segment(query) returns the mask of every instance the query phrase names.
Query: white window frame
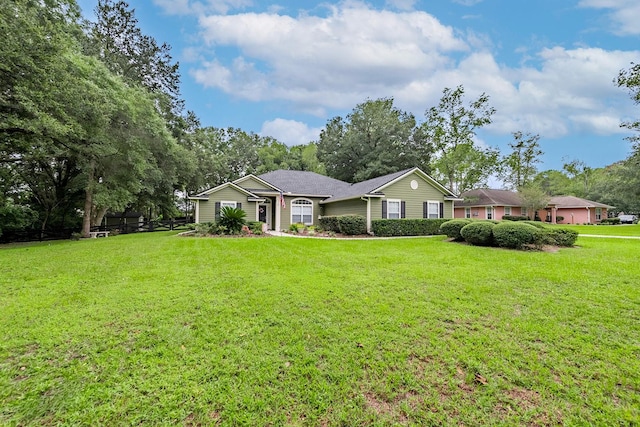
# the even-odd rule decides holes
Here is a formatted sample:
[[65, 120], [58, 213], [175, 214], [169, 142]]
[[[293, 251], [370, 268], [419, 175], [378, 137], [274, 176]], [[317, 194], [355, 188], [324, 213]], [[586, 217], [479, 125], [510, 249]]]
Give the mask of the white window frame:
[[[438, 201], [427, 201], [427, 218], [432, 219], [436, 219], [440, 218], [440, 202]], [[435, 211], [432, 215], [431, 208], [434, 204], [435, 206]], [[431, 216], [434, 215], [436, 216]]]
[[512, 210], [511, 206], [505, 206], [504, 209], [504, 215], [511, 216], [512, 214]]
[[465, 208], [465, 218], [469, 219], [473, 216], [471, 216], [471, 209], [470, 207], [466, 207], [468, 208]]
[[[401, 217], [401, 209], [402, 201], [398, 199], [391, 199], [387, 200], [387, 219], [400, 219]], [[396, 216], [392, 216], [392, 211], [391, 206], [397, 206], [397, 212], [393, 211], [393, 215], [397, 214], [397, 218]]]
[[[313, 210], [314, 206], [313, 201], [305, 198], [298, 198], [290, 201], [291, 219], [291, 224], [301, 223], [307, 225], [313, 225]], [[310, 213], [305, 213], [305, 208], [310, 208]], [[300, 221], [294, 220], [294, 216], [299, 217]], [[305, 221], [305, 217], [308, 217], [309, 221]]]
[[488, 206], [485, 209], [485, 218], [489, 220], [493, 220], [495, 215], [494, 207]]
[[220, 209], [222, 209], [224, 207], [229, 207], [236, 208], [237, 206], [237, 202], [235, 201], [220, 201]]
[[521, 207], [521, 216], [528, 216], [528, 212], [526, 207]]
[[602, 219], [602, 208], [595, 208], [595, 219], [599, 221]]

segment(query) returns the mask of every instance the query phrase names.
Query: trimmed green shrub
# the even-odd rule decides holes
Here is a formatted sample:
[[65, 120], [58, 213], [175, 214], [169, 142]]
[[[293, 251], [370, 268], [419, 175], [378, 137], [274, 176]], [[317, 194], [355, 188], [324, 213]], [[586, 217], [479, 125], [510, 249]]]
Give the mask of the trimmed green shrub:
[[615, 217], [613, 218], [606, 218], [601, 220], [600, 224], [603, 225], [607, 225], [605, 224], [612, 225], [619, 225], [620, 223], [620, 218]]
[[489, 221], [474, 221], [464, 226], [460, 232], [465, 241], [473, 245], [484, 246], [491, 246], [493, 243], [493, 235], [492, 230], [497, 225]]
[[339, 232], [348, 235], [353, 235], [366, 234], [367, 230], [366, 225], [366, 218], [362, 216], [356, 215], [346, 215], [342, 216], [339, 216], [338, 219]]
[[440, 230], [440, 226], [451, 219], [442, 219], [380, 219], [372, 220], [372, 230], [375, 235], [384, 237], [393, 236], [418, 236], [443, 234]]
[[216, 235], [223, 234], [227, 231], [226, 227], [220, 225], [213, 222], [208, 222], [204, 223], [199, 223], [195, 224], [195, 229], [196, 235], [200, 235], [204, 236], [209, 235]]
[[542, 222], [538, 221], [533, 221], [527, 220], [529, 221], [524, 221], [524, 223], [529, 224], [537, 228], [541, 229], [545, 229], [547, 228]]
[[463, 227], [472, 221], [468, 219], [454, 219], [443, 223], [440, 227], [440, 232], [441, 232], [451, 238], [455, 241], [460, 241], [464, 240], [461, 235], [460, 231]]
[[323, 230], [337, 233], [341, 231], [340, 230], [338, 216], [322, 216], [319, 221], [320, 226]]
[[531, 219], [527, 216], [521, 215], [503, 215], [502, 220], [513, 221], [527, 221]]
[[505, 221], [499, 224], [495, 225], [492, 231], [495, 244], [500, 247], [515, 249], [520, 249], [527, 245], [535, 244], [540, 241], [540, 234], [543, 233], [540, 229], [524, 222]]
[[239, 233], [245, 223], [246, 213], [241, 208], [226, 206], [221, 209], [220, 214], [220, 219], [218, 224], [226, 228], [230, 233], [235, 234]]
[[549, 244], [566, 247], [570, 247], [574, 245], [578, 237], [578, 233], [577, 231], [564, 228], [550, 228], [546, 229], [545, 228], [546, 240]]
[[256, 234], [257, 235], [262, 234], [262, 227], [263, 223], [259, 221], [248, 221], [246, 224], [251, 232], [252, 234]]

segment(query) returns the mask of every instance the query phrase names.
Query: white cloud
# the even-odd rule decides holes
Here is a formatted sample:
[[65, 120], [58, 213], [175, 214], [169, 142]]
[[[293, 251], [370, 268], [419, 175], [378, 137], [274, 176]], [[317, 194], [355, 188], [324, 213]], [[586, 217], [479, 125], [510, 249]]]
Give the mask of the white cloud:
[[[245, 13], [233, 15], [213, 15], [200, 18], [202, 36], [211, 57], [214, 49], [234, 52], [231, 60], [220, 55], [192, 70], [191, 75], [203, 86], [217, 89], [232, 96], [253, 101], [285, 101], [301, 112], [325, 116], [329, 109], [350, 109], [367, 99], [394, 97], [397, 107], [412, 112], [421, 120], [426, 109], [437, 104], [444, 87], [465, 86], [466, 100], [474, 99], [486, 92], [497, 111], [489, 131], [504, 134], [520, 131], [538, 134], [545, 138], [557, 138], [576, 132], [594, 132], [598, 134], [619, 134], [621, 117], [632, 115], [632, 104], [627, 95], [612, 83], [618, 71], [637, 59], [640, 52], [608, 51], [596, 48], [545, 48], [537, 52], [527, 51], [527, 65], [511, 67], [498, 62], [490, 50], [494, 46], [485, 35], [468, 32], [462, 35], [425, 12], [394, 12], [374, 9], [362, 3], [352, 2], [331, 6], [326, 16], [302, 15], [294, 17], [272, 13]], [[295, 127], [291, 123], [272, 121], [267, 126], [279, 126], [290, 131]]]
[[279, 118], [273, 120], [264, 122], [260, 134], [262, 136], [270, 136], [289, 146], [305, 144], [319, 139], [321, 128], [310, 128], [304, 123], [298, 121]]
[[578, 6], [586, 8], [605, 9], [610, 10], [608, 16], [612, 23], [612, 30], [615, 34], [624, 35], [636, 35], [640, 34], [640, 4], [637, 0], [581, 0]]
[[[347, 107], [368, 97], [387, 96], [412, 84], [416, 78], [427, 76], [451, 64], [450, 53], [468, 50], [467, 44], [455, 36], [452, 28], [442, 25], [432, 16], [424, 12], [407, 12], [397, 13], [372, 9], [358, 2], [331, 6], [327, 17], [304, 15], [293, 17], [283, 15], [260, 13], [248, 13], [233, 15], [213, 15], [200, 18], [203, 40], [212, 48], [229, 47], [238, 49], [235, 62], [202, 67], [192, 73], [204, 85], [219, 87], [231, 95], [248, 94], [246, 85], [249, 81], [245, 69], [237, 69], [238, 65], [251, 61], [254, 67], [250, 76], [263, 83], [251, 91], [251, 99], [282, 99], [294, 102], [306, 110], [317, 110], [321, 107]], [[233, 76], [230, 84], [220, 85], [213, 82], [220, 76], [219, 66], [227, 68], [225, 75]]]

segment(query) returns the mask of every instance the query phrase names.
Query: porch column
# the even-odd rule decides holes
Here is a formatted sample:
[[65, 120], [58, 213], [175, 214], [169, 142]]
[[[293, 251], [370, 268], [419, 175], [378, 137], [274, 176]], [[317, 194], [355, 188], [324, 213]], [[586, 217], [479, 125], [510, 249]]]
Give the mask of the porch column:
[[367, 233], [371, 233], [371, 198], [369, 197], [367, 197], [367, 214], [366, 221], [367, 221], [366, 225], [367, 229]]
[[275, 217], [275, 221], [274, 230], [277, 231], [281, 231], [280, 224], [281, 226], [281, 205], [278, 199], [275, 203], [276, 204]]
[[557, 208], [554, 206], [552, 206], [551, 213], [551, 222], [552, 224], [556, 224], [557, 222]]
[[194, 207], [195, 215], [194, 219], [195, 223], [199, 223], [200, 222], [199, 219], [199, 200], [195, 200], [195, 205]]

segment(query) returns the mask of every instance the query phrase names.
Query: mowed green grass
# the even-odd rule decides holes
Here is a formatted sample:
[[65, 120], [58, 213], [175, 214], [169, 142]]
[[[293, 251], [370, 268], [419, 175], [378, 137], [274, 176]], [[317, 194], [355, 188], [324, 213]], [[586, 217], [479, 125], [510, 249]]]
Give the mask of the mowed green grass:
[[629, 236], [640, 237], [640, 224], [631, 224], [609, 225], [568, 225], [560, 224], [556, 227], [569, 228], [577, 231], [582, 235], [598, 235], [621, 236]]
[[578, 246], [553, 252], [519, 252], [455, 244], [440, 237], [412, 239], [350, 241], [283, 238], [183, 238], [171, 233], [151, 233], [85, 240], [0, 247], [0, 425], [589, 425], [634, 425], [640, 422], [640, 309], [638, 240], [579, 237]]

